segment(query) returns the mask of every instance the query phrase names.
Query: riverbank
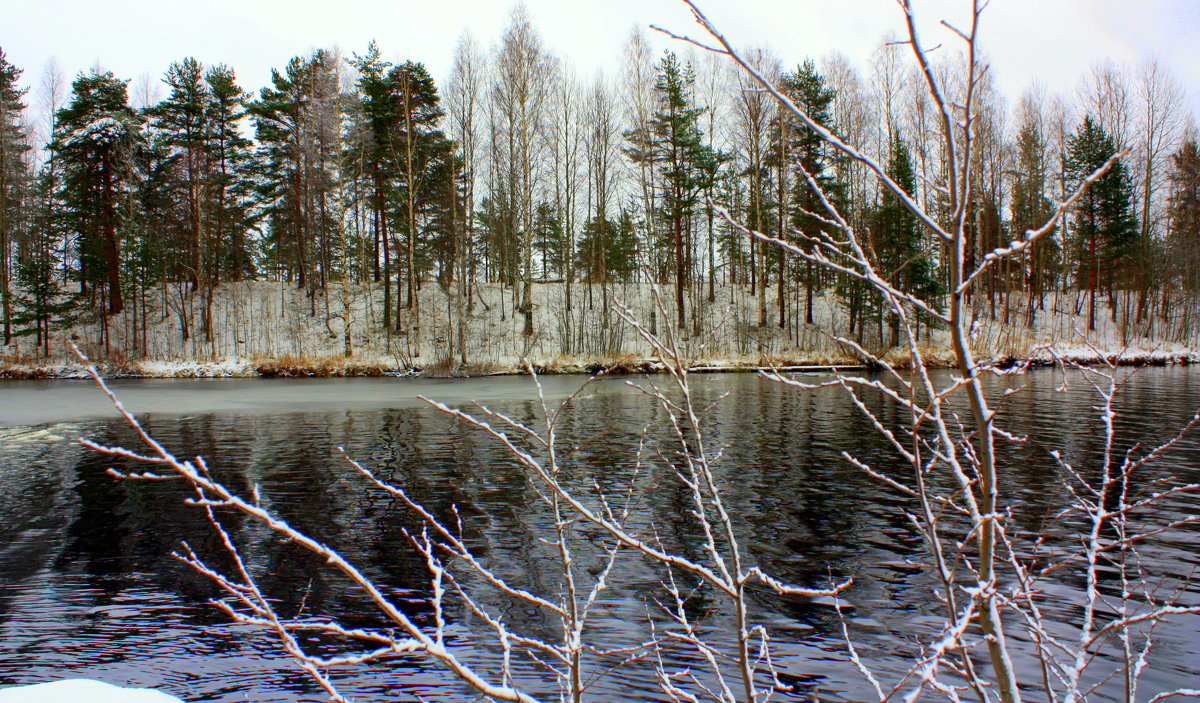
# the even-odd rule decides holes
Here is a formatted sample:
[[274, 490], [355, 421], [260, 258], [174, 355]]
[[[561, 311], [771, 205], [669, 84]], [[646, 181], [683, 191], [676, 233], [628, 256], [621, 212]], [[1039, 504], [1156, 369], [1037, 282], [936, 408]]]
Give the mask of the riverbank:
[[[164, 289], [160, 310], [87, 321], [53, 333], [45, 356], [32, 336], [20, 337], [0, 348], [0, 379], [83, 378], [87, 372], [70, 350], [77, 343], [107, 377], [176, 378], [245, 377], [374, 377], [393, 376], [462, 377], [524, 373], [529, 365], [542, 374], [614, 372], [651, 373], [661, 369], [648, 344], [621, 315], [630, 314], [649, 329], [661, 331], [670, 314], [659, 303], [671, 297], [670, 286], [656, 288], [646, 284], [539, 283], [533, 287], [530, 320], [519, 310], [512, 290], [494, 283], [475, 284], [469, 306], [449, 296], [439, 285], [424, 285], [414, 311], [394, 310], [390, 328], [384, 324], [381, 288], [332, 284], [312, 294], [280, 282], [259, 281], [224, 284], [216, 290], [206, 316], [202, 297]], [[835, 338], [852, 338], [864, 349], [900, 367], [907, 364], [907, 349], [888, 349], [890, 333], [880, 321], [851, 328], [844, 303], [834, 295], [815, 295], [807, 324], [801, 297], [787, 296], [785, 322], [780, 326], [777, 289], [723, 284], [708, 295], [691, 295], [687, 332], [676, 339], [696, 371], [742, 371], [869, 366], [864, 356]], [[1169, 319], [1127, 320], [1113, 308], [1094, 320], [1095, 330], [1081, 334], [1089, 325], [1077, 294], [1047, 294], [1038, 306], [1019, 296], [992, 302], [980, 298], [972, 308], [972, 345], [977, 356], [1004, 364], [1054, 362], [1044, 347], [1053, 344], [1061, 358], [1078, 363], [1168, 364], [1200, 362], [1200, 330], [1193, 330], [1188, 312], [1200, 302], [1182, 298]], [[948, 367], [954, 362], [945, 331], [921, 326], [921, 344], [928, 364]]]
[[[228, 358], [215, 361], [179, 360], [101, 360], [95, 366], [104, 378], [307, 378], [392, 377], [459, 378], [526, 374], [530, 367], [540, 375], [605, 374], [653, 374], [665, 371], [662, 362], [652, 357], [623, 356], [576, 358], [561, 356], [546, 360], [530, 359], [527, 363], [437, 364], [426, 367], [398, 364], [392, 359], [351, 359], [332, 357]], [[1060, 361], [1073, 364], [1164, 365], [1200, 363], [1200, 351], [1173, 343], [1151, 348], [1127, 348], [1113, 351], [1085, 345], [1056, 346], [1053, 352], [1041, 345], [1019, 355], [995, 355], [983, 359], [1001, 367], [1054, 365]], [[860, 359], [823, 353], [782, 357], [749, 357], [697, 358], [688, 367], [694, 373], [747, 372], [769, 371], [800, 372], [836, 371], [872, 368]], [[61, 358], [52, 360], [0, 360], [0, 380], [90, 379], [87, 368], [80, 362]], [[949, 349], [923, 349], [927, 365], [933, 368], [951, 368], [955, 361]], [[884, 358], [896, 368], [908, 368], [907, 356], [893, 352]]]
[[[396, 364], [385, 359], [361, 360], [291, 357], [283, 359], [226, 359], [214, 362], [184, 360], [166, 361], [161, 360], [99, 361], [95, 365], [104, 378], [300, 378], [385, 377], [462, 378], [526, 374], [531, 366], [540, 375], [566, 375], [606, 373], [642, 374], [663, 372], [665, 368], [658, 359], [623, 356], [607, 358], [576, 359], [559, 357], [551, 360], [531, 360], [526, 364], [469, 364], [461, 366], [438, 364], [426, 368]], [[795, 359], [700, 359], [690, 366], [693, 372], [730, 372], [775, 369], [786, 371], [825, 370], [864, 368], [863, 364], [851, 360], [818, 357]], [[53, 361], [0, 361], [0, 379], [15, 380], [81, 379], [90, 378], [87, 368], [80, 362], [61, 359]]]

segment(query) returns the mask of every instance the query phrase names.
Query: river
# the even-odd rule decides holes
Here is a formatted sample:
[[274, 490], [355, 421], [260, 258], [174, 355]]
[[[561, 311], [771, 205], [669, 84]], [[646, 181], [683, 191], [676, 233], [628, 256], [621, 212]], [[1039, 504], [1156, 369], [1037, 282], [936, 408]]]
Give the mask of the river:
[[[78, 676], [163, 689], [188, 701], [302, 701], [326, 699], [262, 632], [231, 623], [208, 602], [215, 589], [170, 555], [185, 540], [202, 554], [216, 554], [218, 544], [178, 483], [117, 481], [104, 471], [120, 463], [78, 445], [76, 437], [133, 447], [136, 439], [93, 385], [80, 381], [0, 382], [0, 687]], [[245, 495], [257, 484], [264, 506], [342, 551], [423, 621], [429, 621], [427, 576], [404, 533], [421, 525], [406, 508], [366, 484], [338, 453], [338, 446], [445, 517], [457, 511], [476, 553], [520, 584], [553, 597], [559, 586], [546, 543], [549, 511], [497, 442], [424, 404], [421, 394], [458, 406], [475, 401], [530, 422], [541, 408], [528, 378], [501, 377], [463, 380], [379, 379], [127, 380], [111, 385], [156, 438], [179, 456], [203, 455], [219, 478]], [[751, 559], [782, 580], [809, 587], [853, 576], [840, 616], [830, 604], [754, 593], [751, 612], [772, 636], [781, 679], [796, 688], [785, 700], [861, 700], [872, 695], [848, 658], [842, 623], [864, 659], [885, 676], [903, 669], [940, 626], [935, 579], [913, 564], [923, 556], [922, 538], [905, 515], [914, 506], [839, 458], [847, 450], [881, 470], [904, 470], [838, 388], [804, 393], [747, 373], [695, 376], [696, 395], [705, 403], [725, 396], [706, 419], [711, 446], [726, 447], [717, 467]], [[1080, 382], [1058, 393], [1059, 374], [1038, 371], [993, 382], [992, 392], [1021, 387], [1001, 404], [1002, 426], [1030, 439], [1002, 447], [1003, 489], [1013, 505], [1012, 531], [1044, 534], [1050, 548], [1074, 545], [1077, 524], [1048, 522], [1070, 499], [1052, 449], [1086, 472], [1102, 448], [1094, 396]], [[583, 390], [559, 431], [563, 445], [583, 445], [570, 459], [568, 480], [617, 492], [631, 481], [644, 489], [637, 519], [673, 549], [688, 553], [697, 549], [685, 499], [663, 474], [634, 472], [642, 440], [669, 440], [662, 425], [642, 430], [659, 413], [635, 385], [647, 379], [606, 378]], [[257, 526], [236, 518], [228, 523], [253, 571], [284, 613], [335, 614], [354, 624], [371, 624], [371, 609], [351, 588]], [[1165, 440], [1200, 408], [1200, 370], [1173, 366], [1138, 371], [1119, 394], [1118, 445]], [[662, 592], [661, 575], [639, 557], [620, 558], [584, 635], [599, 647], [620, 647], [644, 638]], [[345, 670], [336, 678], [357, 701], [472, 699], [449, 676], [419, 660], [395, 659], [380, 667]], [[1157, 629], [1144, 691], [1193, 686], [1200, 675], [1200, 616], [1186, 615]], [[1200, 529], [1170, 529], [1141, 549], [1142, 566], [1185, 604], [1200, 604], [1200, 586], [1186, 579], [1200, 562]], [[587, 693], [596, 701], [664, 700], [644, 660], [606, 674]], [[1164, 458], [1146, 469], [1137, 481], [1200, 481], [1200, 437], [1189, 436]], [[1080, 618], [1081, 576], [1067, 571], [1047, 586], [1046, 617], [1066, 629]], [[472, 634], [476, 618], [451, 608], [451, 634], [464, 655], [484, 660], [495, 652]], [[720, 600], [701, 594], [693, 604], [717, 641], [729, 616]], [[1152, 518], [1164, 523], [1200, 512], [1200, 496], [1178, 495], [1165, 502]], [[490, 600], [507, 621], [547, 635], [554, 629], [510, 602]], [[580, 388], [581, 377], [547, 377], [543, 394], [552, 405]], [[595, 572], [601, 541], [584, 534], [576, 547], [580, 567]], [[543, 694], [549, 689], [531, 668], [521, 668], [522, 683]], [[1093, 698], [1120, 699], [1119, 683], [1109, 681]], [[1021, 659], [1021, 677], [1036, 689], [1036, 671]], [[1029, 651], [1028, 637], [1012, 624], [1016, 648]], [[900, 422], [902, 415], [877, 403], [884, 422]]]

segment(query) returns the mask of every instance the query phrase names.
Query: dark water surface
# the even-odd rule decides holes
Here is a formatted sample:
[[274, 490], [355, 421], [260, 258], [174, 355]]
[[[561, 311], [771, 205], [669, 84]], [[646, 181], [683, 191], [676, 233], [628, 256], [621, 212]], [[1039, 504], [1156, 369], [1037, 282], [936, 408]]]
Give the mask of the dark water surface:
[[[81, 382], [0, 382], [0, 687], [82, 675], [124, 685], [158, 687], [190, 701], [321, 701], [325, 697], [259, 632], [229, 623], [209, 604], [214, 588], [169, 556], [183, 540], [208, 555], [218, 547], [198, 510], [185, 505], [178, 483], [121, 482], [104, 473], [115, 462], [69, 441], [80, 436], [134, 447], [133, 434], [107, 412], [94, 388]], [[404, 534], [420, 525], [403, 506], [367, 485], [335, 451], [340, 446], [443, 516], [456, 506], [476, 552], [506, 576], [553, 599], [560, 586], [548, 538], [549, 512], [496, 442], [417, 401], [419, 393], [461, 405], [473, 398], [525, 421], [540, 408], [528, 379], [500, 378], [437, 382], [402, 379], [131, 381], [113, 384], [156, 438], [179, 456], [204, 455], [220, 479], [244, 494], [259, 485], [264, 506], [341, 550], [423, 622], [430, 620], [426, 571]], [[902, 670], [941, 624], [934, 579], [909, 561], [922, 558], [922, 539], [906, 516], [907, 500], [849, 466], [839, 455], [846, 449], [881, 470], [896, 463], [873, 430], [837, 389], [805, 394], [749, 374], [695, 377], [695, 391], [706, 401], [728, 393], [709, 418], [711, 447], [727, 446], [718, 465], [747, 550], [766, 571], [797, 585], [818, 586], [853, 575], [841, 614], [861, 656], [884, 673]], [[1094, 397], [1076, 382], [1068, 393], [1054, 392], [1060, 377], [1047, 371], [996, 382], [994, 390], [1029, 385], [1002, 406], [1003, 426], [1031, 440], [1003, 450], [1004, 489], [1014, 499], [1013, 532], [1048, 532], [1048, 544], [1077, 545], [1076, 524], [1048, 526], [1047, 520], [1070, 500], [1062, 472], [1048, 456], [1054, 448], [1086, 472], [1102, 448]], [[586, 443], [567, 465], [567, 481], [617, 493], [633, 480], [643, 495], [636, 524], [687, 555], [698, 549], [687, 500], [667, 476], [634, 468], [644, 425], [658, 415], [649, 399], [619, 379], [605, 379], [586, 389], [560, 431], [564, 443]], [[775, 661], [798, 700], [858, 700], [872, 696], [849, 661], [837, 612], [828, 605], [755, 594], [752, 607], [775, 641]], [[350, 587], [256, 525], [230, 518], [228, 526], [262, 585], [277, 597], [280, 613], [333, 613], [356, 625], [372, 624], [372, 610]], [[1120, 394], [1120, 445], [1167, 438], [1200, 407], [1200, 372], [1187, 367], [1141, 370]], [[584, 636], [603, 647], [639, 642], [662, 594], [661, 574], [639, 558], [627, 556], [616, 565]], [[356, 700], [472, 700], [448, 676], [418, 660], [395, 660], [374, 670], [351, 669], [336, 677]], [[1200, 673], [1200, 616], [1186, 616], [1158, 629], [1144, 692], [1196, 685]], [[1200, 586], [1185, 580], [1200, 562], [1200, 530], [1185, 528], [1168, 531], [1140, 551], [1147, 572], [1165, 576], [1184, 604], [1200, 604]], [[613, 671], [589, 690], [592, 701], [662, 700], [646, 663]], [[1137, 480], [1200, 481], [1200, 438], [1192, 435]], [[1064, 572], [1048, 589], [1047, 618], [1064, 632], [1081, 617], [1081, 575]], [[478, 661], [494, 656], [470, 615], [451, 611], [450, 635], [464, 657]], [[509, 624], [553, 637], [553, 626], [516, 604], [497, 598], [491, 603]], [[716, 640], [729, 618], [720, 600], [701, 594], [693, 604]], [[1200, 512], [1200, 497], [1182, 494], [1165, 502], [1152, 518], [1165, 523]], [[596, 571], [601, 542], [582, 531], [575, 547], [581, 569]], [[576, 390], [582, 378], [546, 378], [546, 395], [551, 402]], [[550, 689], [529, 669], [525, 685], [544, 694]], [[1095, 699], [1118, 699], [1120, 688], [1112, 682]], [[1037, 681], [1028, 661], [1017, 661], [1026, 682]], [[885, 421], [902, 421], [897, 411], [880, 409]], [[1027, 647], [1015, 623], [1009, 633]], [[647, 436], [666, 438], [660, 426]]]

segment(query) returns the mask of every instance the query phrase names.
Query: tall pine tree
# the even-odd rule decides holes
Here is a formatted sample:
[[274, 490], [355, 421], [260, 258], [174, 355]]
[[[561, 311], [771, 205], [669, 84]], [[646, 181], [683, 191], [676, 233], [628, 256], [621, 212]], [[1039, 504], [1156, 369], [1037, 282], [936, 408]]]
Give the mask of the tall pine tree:
[[26, 91], [18, 83], [22, 71], [9, 62], [0, 48], [0, 312], [4, 344], [10, 343], [12, 335], [12, 285], [16, 245], [28, 223], [27, 215], [31, 200], [27, 134], [24, 118], [23, 97]]
[[104, 307], [109, 315], [120, 313], [124, 304], [121, 283], [121, 248], [126, 222], [123, 206], [134, 180], [132, 165], [139, 138], [140, 120], [128, 103], [126, 84], [111, 73], [94, 70], [74, 80], [72, 101], [57, 113], [57, 127], [50, 147], [62, 170], [62, 182], [58, 198], [66, 227], [76, 240], [77, 274], [83, 294], [94, 300], [105, 299]]
[[332, 274], [332, 268], [340, 261], [341, 221], [338, 193], [341, 152], [341, 109], [337, 66], [333, 53], [319, 49], [308, 57], [293, 57], [284, 71], [273, 71], [271, 86], [261, 89], [259, 99], [248, 106], [260, 146], [260, 195], [268, 222], [264, 257], [279, 276], [307, 290], [311, 300]]
[[674, 52], [667, 52], [661, 60], [655, 90], [658, 108], [650, 117], [644, 129], [630, 131], [625, 135], [630, 144], [625, 153], [636, 163], [650, 163], [657, 166], [659, 198], [659, 219], [665, 230], [673, 253], [677, 322], [681, 331], [686, 327], [685, 291], [692, 274], [692, 221], [702, 192], [711, 187], [721, 155], [705, 144], [699, 125], [699, 118], [706, 110], [694, 105], [693, 87], [695, 79], [691, 65], [680, 63]]

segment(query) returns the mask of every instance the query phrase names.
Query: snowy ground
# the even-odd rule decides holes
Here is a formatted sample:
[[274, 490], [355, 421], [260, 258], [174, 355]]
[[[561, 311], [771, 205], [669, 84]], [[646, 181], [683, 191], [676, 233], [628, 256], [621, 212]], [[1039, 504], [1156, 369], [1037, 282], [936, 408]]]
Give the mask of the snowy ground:
[[[524, 320], [511, 289], [493, 283], [474, 286], [471, 309], [461, 316], [465, 355], [459, 347], [459, 305], [434, 282], [424, 285], [417, 312], [393, 311], [403, 331], [384, 335], [381, 287], [334, 285], [310, 298], [304, 291], [280, 282], [245, 282], [220, 286], [213, 299], [213, 333], [206, 336], [201, 327], [203, 299], [172, 286], [151, 296], [147, 334], [135, 333], [131, 311], [110, 321], [108, 355], [97, 323], [55, 334], [50, 358], [37, 358], [31, 337], [3, 348], [0, 376], [67, 377], [83, 375], [68, 346], [72, 338], [109, 373], [159, 377], [215, 377], [325, 373], [340, 375], [374, 375], [422, 370], [429, 372], [503, 373], [518, 370], [527, 362], [544, 371], [579, 372], [616, 365], [635, 370], [648, 368], [650, 348], [618, 314], [617, 305], [625, 305], [646, 327], [665, 328], [650, 285], [632, 284], [535, 284], [533, 291], [533, 335], [524, 335]], [[840, 347], [830, 335], [848, 335], [848, 319], [842, 306], [831, 296], [814, 300], [814, 324], [778, 327], [778, 301], [774, 287], [763, 297], [751, 295], [748, 286], [718, 286], [710, 303], [704, 290], [688, 296], [689, 334], [679, 336], [686, 353], [702, 368], [858, 364], [862, 359]], [[972, 338], [981, 356], [1051, 360], [1044, 346], [1053, 343], [1061, 357], [1080, 362], [1098, 361], [1101, 355], [1133, 362], [1187, 362], [1200, 360], [1193, 336], [1149, 324], [1136, 329], [1100, 314], [1095, 333], [1080, 335], [1086, 324], [1073, 297], [1051, 297], [1028, 325], [1028, 309], [1015, 299], [1009, 314], [980, 305]], [[935, 330], [922, 341], [933, 359], [949, 358], [945, 335]], [[802, 319], [802, 297], [789, 292], [787, 318]], [[660, 291], [667, 320], [674, 317], [673, 291], [668, 285]], [[875, 354], [887, 352], [872, 329], [862, 343]]]
[[22, 686], [0, 689], [0, 703], [183, 703], [181, 699], [150, 689], [123, 688], [91, 679], [70, 679], [28, 686]]

